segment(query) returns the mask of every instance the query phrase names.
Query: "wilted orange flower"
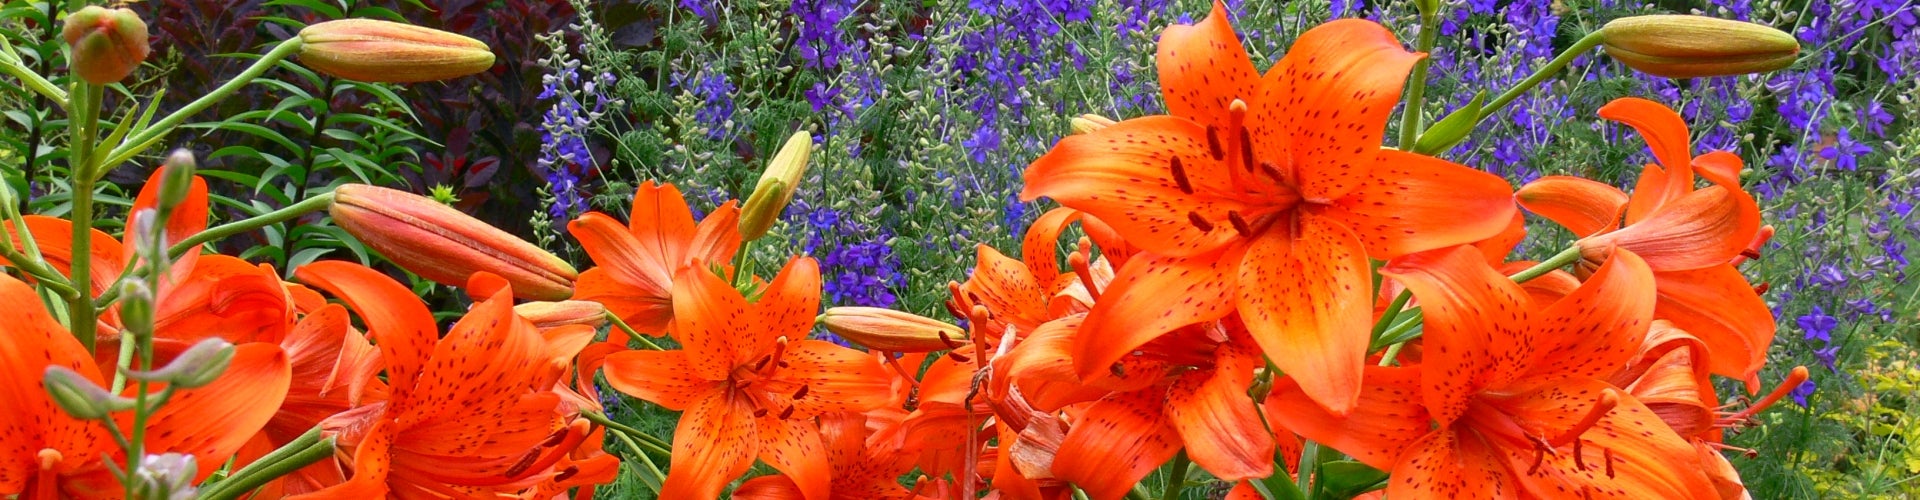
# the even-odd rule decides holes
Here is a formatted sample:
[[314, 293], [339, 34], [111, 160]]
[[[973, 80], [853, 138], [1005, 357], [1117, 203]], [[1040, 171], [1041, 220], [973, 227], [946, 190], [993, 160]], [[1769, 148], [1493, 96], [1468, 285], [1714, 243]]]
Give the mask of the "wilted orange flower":
[[[0, 323], [0, 409], [0, 454], [0, 496], [17, 494], [33, 500], [121, 498], [125, 491], [102, 459], [124, 462], [125, 454], [99, 422], [75, 419], [57, 406], [41, 383], [48, 367], [58, 366], [72, 370], [88, 381], [104, 388], [107, 382], [84, 347], [45, 311], [32, 288], [10, 277], [0, 275], [0, 302], [14, 307], [6, 321]], [[211, 476], [271, 417], [285, 395], [290, 377], [286, 355], [271, 344], [252, 343], [238, 347], [226, 371], [210, 385], [179, 391], [147, 419], [143, 450], [154, 454], [174, 452], [192, 455], [198, 462], [196, 482]], [[131, 412], [115, 415], [116, 423], [125, 434], [132, 430]]]
[[[1704, 340], [1714, 351], [1712, 372], [1747, 381], [1749, 390], [1757, 390], [1757, 375], [1776, 330], [1773, 314], [1734, 264], [1753, 246], [1764, 243], [1757, 204], [1738, 184], [1743, 162], [1731, 152], [1715, 151], [1691, 158], [1687, 126], [1680, 115], [1663, 105], [1640, 98], [1620, 98], [1601, 108], [1600, 116], [1635, 127], [1647, 142], [1659, 164], [1647, 164], [1631, 196], [1605, 184], [1575, 177], [1552, 176], [1533, 181], [1516, 192], [1516, 199], [1529, 210], [1549, 218], [1582, 237], [1579, 243], [1588, 270], [1616, 248], [1630, 250], [1644, 259], [1655, 273], [1658, 300], [1655, 315]], [[1705, 188], [1695, 189], [1695, 173], [1715, 184]]]
[[1674, 466], [1697, 462], [1696, 450], [1632, 395], [1601, 380], [1629, 363], [1637, 352], [1653, 318], [1652, 275], [1643, 260], [1629, 252], [1617, 252], [1577, 290], [1553, 304], [1536, 304], [1522, 288], [1488, 266], [1477, 250], [1464, 246], [1411, 255], [1390, 263], [1381, 271], [1407, 285], [1426, 312], [1423, 358], [1418, 367], [1368, 367], [1366, 385], [1356, 410], [1342, 419], [1307, 404], [1301, 388], [1287, 381], [1276, 384], [1273, 395], [1294, 410], [1275, 418], [1304, 437], [1330, 445], [1374, 467], [1391, 472], [1389, 498], [1550, 498], [1587, 496], [1614, 498], [1716, 498], [1714, 487], [1699, 468]]
[[[816, 262], [808, 257], [791, 259], [753, 303], [696, 258], [672, 280], [673, 334], [686, 349], [667, 351], [635, 350], [607, 354], [604, 367], [607, 380], [616, 390], [683, 412], [674, 435], [671, 466], [660, 494], [661, 498], [717, 498], [727, 483], [746, 472], [756, 457], [783, 473], [807, 499], [828, 499], [831, 471], [814, 417], [825, 413], [869, 410], [887, 402], [892, 394], [886, 369], [865, 353], [808, 338], [818, 307], [821, 285]], [[738, 238], [732, 222], [720, 228]]]
[[[640, 186], [635, 195], [629, 225], [624, 226], [605, 214], [590, 212], [569, 223], [567, 228], [597, 265], [582, 274], [577, 282], [573, 298], [601, 303], [637, 331], [650, 335], [663, 335], [674, 321], [673, 291], [676, 277], [695, 260], [721, 265], [728, 265], [742, 243], [737, 228], [739, 215], [738, 202], [731, 200], [710, 212], [696, 226], [690, 210], [678, 189], [671, 185], [648, 181]], [[624, 345], [625, 332], [616, 331], [613, 335], [616, 343]]]
[[511, 291], [500, 277], [479, 273], [468, 288], [481, 298], [443, 339], [429, 311], [408, 288], [371, 269], [352, 263], [325, 261], [302, 266], [297, 274], [303, 281], [329, 291], [346, 302], [368, 326], [385, 364], [390, 398], [335, 415], [320, 425], [336, 438], [343, 461], [352, 465], [349, 481], [302, 497], [307, 498], [375, 497], [432, 498], [524, 490], [575, 478], [579, 471], [550, 470], [588, 437], [587, 421], [567, 418], [560, 410], [561, 397], [544, 386], [556, 378], [552, 364], [554, 348], [528, 321], [513, 314]]
[[1306, 31], [1266, 75], [1259, 75], [1230, 27], [1224, 6], [1216, 1], [1213, 13], [1196, 26], [1170, 26], [1159, 39], [1159, 78], [1170, 115], [1136, 118], [1063, 140], [1026, 170], [1023, 200], [1045, 196], [1099, 218], [1147, 254], [1130, 258], [1086, 322], [1093, 338], [1074, 357], [1083, 378], [1101, 373], [1126, 353], [1177, 327], [1220, 318], [1237, 310], [1267, 357], [1306, 387], [1317, 403], [1342, 414], [1355, 405], [1371, 327], [1369, 257], [1384, 259], [1417, 251], [1482, 240], [1504, 229], [1514, 209], [1509, 185], [1499, 177], [1435, 158], [1380, 147], [1383, 131], [1411, 68], [1422, 55], [1405, 51], [1387, 28], [1366, 20], [1337, 20]]

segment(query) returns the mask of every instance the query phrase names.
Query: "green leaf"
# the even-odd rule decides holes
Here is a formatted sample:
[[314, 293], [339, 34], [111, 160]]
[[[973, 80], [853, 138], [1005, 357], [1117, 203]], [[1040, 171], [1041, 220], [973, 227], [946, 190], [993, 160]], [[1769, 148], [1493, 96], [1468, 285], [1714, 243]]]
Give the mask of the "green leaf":
[[1486, 91], [1480, 91], [1466, 105], [1454, 111], [1427, 128], [1417, 139], [1413, 152], [1430, 156], [1453, 147], [1463, 141], [1478, 123], [1478, 118], [1486, 98]]
[[1351, 498], [1360, 494], [1385, 487], [1389, 474], [1360, 462], [1348, 460], [1327, 462], [1320, 465], [1323, 491], [1333, 498]]

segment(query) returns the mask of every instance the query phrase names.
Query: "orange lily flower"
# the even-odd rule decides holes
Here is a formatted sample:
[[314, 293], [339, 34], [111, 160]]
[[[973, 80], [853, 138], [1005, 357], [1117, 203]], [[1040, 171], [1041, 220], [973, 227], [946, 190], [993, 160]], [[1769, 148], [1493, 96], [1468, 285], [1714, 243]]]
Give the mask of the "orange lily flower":
[[[723, 265], [729, 263], [742, 243], [737, 229], [739, 213], [737, 201], [730, 200], [712, 211], [696, 225], [681, 192], [672, 185], [648, 181], [637, 189], [627, 227], [601, 212], [590, 212], [570, 222], [567, 227], [597, 266], [581, 274], [572, 299], [600, 302], [638, 332], [656, 335], [664, 333], [674, 322], [673, 290], [679, 273], [696, 260]], [[625, 345], [625, 332], [614, 331], [614, 343]]]
[[1487, 265], [1479, 250], [1464, 246], [1408, 256], [1390, 263], [1380, 271], [1408, 285], [1426, 310], [1423, 361], [1416, 367], [1369, 367], [1359, 408], [1343, 418], [1309, 405], [1301, 387], [1287, 380], [1276, 384], [1273, 396], [1292, 409], [1275, 418], [1306, 438], [1325, 443], [1391, 475], [1388, 498], [1548, 498], [1589, 496], [1615, 498], [1717, 498], [1714, 487], [1700, 469], [1673, 465], [1695, 462], [1696, 450], [1633, 395], [1601, 380], [1633, 360], [1653, 318], [1652, 274], [1643, 260], [1629, 252], [1617, 252], [1575, 292], [1552, 304], [1538, 304], [1516, 284]]
[[[1758, 390], [1757, 374], [1777, 328], [1772, 313], [1734, 264], [1771, 233], [1762, 229], [1757, 203], [1740, 186], [1738, 177], [1744, 163], [1734, 154], [1718, 150], [1690, 158], [1687, 127], [1681, 116], [1663, 105], [1640, 98], [1620, 98], [1601, 108], [1600, 116], [1633, 126], [1649, 144], [1659, 164], [1647, 164], [1631, 196], [1605, 184], [1579, 178], [1555, 176], [1539, 179], [1519, 189], [1515, 197], [1523, 207], [1555, 221], [1584, 238], [1578, 241], [1588, 270], [1617, 247], [1640, 255], [1655, 272], [1658, 301], [1654, 314], [1697, 336], [1714, 350], [1712, 372], [1747, 381], [1749, 391]], [[1696, 190], [1695, 173], [1715, 185]]]
[[1357, 400], [1371, 326], [1369, 257], [1379, 259], [1485, 239], [1504, 229], [1514, 209], [1509, 185], [1502, 178], [1440, 159], [1380, 147], [1383, 131], [1411, 68], [1422, 55], [1406, 51], [1386, 28], [1366, 20], [1337, 20], [1306, 31], [1267, 74], [1259, 76], [1229, 24], [1224, 6], [1217, 1], [1211, 14], [1196, 26], [1170, 26], [1159, 38], [1159, 79], [1170, 115], [1131, 119], [1088, 133], [1067, 137], [1025, 171], [1023, 199], [1046, 197], [1099, 218], [1147, 254], [1130, 257], [1084, 327], [1090, 331], [1074, 354], [1078, 373], [1091, 379], [1140, 345], [1182, 326], [1218, 319], [1236, 310], [1267, 357], [1306, 387], [1317, 403], [1339, 414], [1351, 410]]
[[[1255, 369], [1263, 365], [1258, 350], [1234, 315], [1223, 320], [1185, 327], [1139, 347], [1098, 384], [1113, 391], [1091, 404], [1067, 433], [1052, 467], [1056, 476], [1080, 486], [1092, 499], [1122, 498], [1133, 485], [1184, 448], [1195, 463], [1225, 482], [1262, 477], [1272, 473], [1275, 441], [1262, 422], [1254, 401], [1248, 397]], [[1028, 360], [1044, 363], [1049, 357], [1066, 364], [1064, 343], [1047, 341], [1048, 332], [1035, 335], [1015, 348]], [[1012, 372], [1015, 377], [1044, 372]], [[1076, 332], [1069, 325], [1053, 331]]]
[[[99, 422], [74, 419], [54, 404], [41, 382], [47, 368], [59, 365], [104, 388], [107, 382], [83, 346], [42, 308], [33, 288], [10, 277], [0, 276], [0, 302], [17, 306], [6, 322], [0, 323], [0, 406], [9, 409], [0, 413], [0, 495], [20, 495], [22, 499], [49, 500], [57, 498], [121, 498], [125, 491], [102, 460], [124, 461], [125, 455]], [[265, 425], [287, 390], [290, 375], [286, 355], [273, 345], [256, 343], [239, 346], [226, 372], [208, 386], [180, 391], [148, 418], [143, 450], [155, 454], [174, 452], [191, 454], [199, 464], [196, 482], [211, 476], [258, 429]], [[131, 432], [131, 413], [114, 415], [123, 432]]]
[[[899, 483], [899, 477], [913, 468], [912, 455], [881, 443], [872, 443], [872, 430], [866, 417], [858, 413], [841, 413], [820, 416], [820, 435], [826, 447], [826, 459], [832, 471], [831, 476], [830, 498], [848, 500], [860, 499], [899, 500], [914, 498], [914, 494]], [[805, 498], [798, 486], [790, 479], [780, 474], [749, 479], [733, 492], [733, 498], [751, 500], [797, 500]]]
[[300, 279], [343, 300], [367, 324], [386, 368], [389, 398], [333, 416], [320, 425], [335, 438], [344, 461], [353, 465], [349, 480], [299, 498], [381, 497], [412, 498], [444, 498], [538, 489], [543, 482], [569, 479], [578, 472], [549, 471], [587, 438], [587, 421], [567, 418], [560, 412], [561, 397], [540, 384], [553, 380], [551, 347], [528, 321], [513, 314], [511, 291], [500, 277], [477, 273], [468, 288], [476, 292], [489, 291], [442, 339], [426, 306], [406, 287], [372, 269], [352, 263], [325, 261], [302, 266], [296, 273]]
[[607, 381], [617, 390], [684, 413], [673, 436], [672, 464], [660, 494], [662, 498], [716, 498], [728, 482], [746, 472], [756, 457], [773, 466], [793, 482], [806, 499], [824, 500], [830, 495], [831, 469], [824, 457], [822, 436], [812, 418], [825, 413], [868, 410], [886, 403], [892, 394], [886, 369], [867, 354], [823, 341], [807, 340], [818, 308], [821, 287], [817, 264], [810, 257], [793, 258], [767, 286], [757, 302], [749, 303], [743, 294], [696, 259], [673, 279], [673, 332], [685, 349], [668, 351], [633, 350], [607, 354], [604, 366]]

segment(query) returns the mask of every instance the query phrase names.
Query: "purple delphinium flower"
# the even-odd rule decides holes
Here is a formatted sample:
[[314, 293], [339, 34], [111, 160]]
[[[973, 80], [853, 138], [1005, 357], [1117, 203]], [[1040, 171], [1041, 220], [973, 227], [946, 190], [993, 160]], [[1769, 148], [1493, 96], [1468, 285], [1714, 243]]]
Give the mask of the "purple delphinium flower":
[[[548, 208], [548, 216], [562, 224], [588, 208], [579, 180], [597, 167], [586, 140], [593, 122], [605, 113], [608, 105], [618, 101], [608, 97], [604, 91], [616, 81], [611, 73], [604, 73], [582, 81], [579, 62], [557, 53], [550, 62], [557, 63], [556, 73], [543, 76], [543, 92], [536, 97], [543, 100], [553, 100], [553, 105], [543, 116], [541, 135], [541, 155], [536, 161], [555, 200]], [[593, 106], [589, 107], [582, 101], [593, 100]]]
[[1819, 341], [1823, 343], [1831, 343], [1831, 332], [1838, 326], [1838, 320], [1826, 314], [1821, 307], [1815, 305], [1811, 312], [1796, 319], [1796, 323], [1803, 331], [1803, 339], [1811, 341]]
[[1852, 138], [1848, 129], [1843, 128], [1839, 130], [1835, 144], [1821, 150], [1820, 156], [1825, 159], [1833, 161], [1836, 167], [1842, 170], [1849, 171], [1857, 170], [1859, 157], [1866, 155], [1873, 151], [1871, 147], [1856, 141]]
[[735, 114], [735, 105], [732, 96], [736, 89], [729, 80], [725, 73], [708, 64], [696, 75], [691, 77], [676, 74], [672, 81], [675, 87], [690, 91], [702, 100], [702, 107], [695, 112], [695, 119], [708, 128], [706, 136], [710, 140], [716, 140], [726, 136], [730, 132], [727, 123]]
[[1814, 381], [1810, 378], [1790, 392], [1791, 398], [1799, 405], [1803, 407], [1808, 407], [1808, 399], [1815, 391], [1817, 387]]

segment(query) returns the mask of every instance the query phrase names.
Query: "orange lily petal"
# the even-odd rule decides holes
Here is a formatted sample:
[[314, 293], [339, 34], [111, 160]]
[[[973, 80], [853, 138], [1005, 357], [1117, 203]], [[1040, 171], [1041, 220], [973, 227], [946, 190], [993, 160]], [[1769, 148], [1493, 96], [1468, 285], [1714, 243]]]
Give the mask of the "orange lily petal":
[[1462, 498], [1495, 499], [1520, 498], [1520, 492], [1499, 451], [1477, 434], [1442, 428], [1430, 433], [1407, 449], [1392, 470], [1387, 491], [1387, 498]]
[[1331, 219], [1305, 214], [1300, 221], [1299, 235], [1288, 235], [1284, 229], [1270, 230], [1256, 241], [1242, 260], [1238, 277], [1237, 307], [1253, 339], [1275, 365], [1299, 382], [1309, 396], [1334, 414], [1347, 414], [1356, 402], [1371, 333], [1370, 266], [1360, 242], [1350, 231]]
[[[1578, 492], [1597, 498], [1681, 498], [1714, 499], [1718, 494], [1697, 463], [1696, 450], [1633, 397], [1621, 394], [1617, 405], [1577, 438], [1582, 442], [1578, 448], [1567, 445], [1545, 454], [1531, 448], [1509, 449], [1504, 455], [1520, 486], [1536, 496], [1553, 497]], [[1602, 381], [1573, 379], [1540, 391], [1534, 391], [1494, 402], [1524, 423], [1547, 424], [1535, 431], [1554, 436], [1580, 420], [1593, 406], [1597, 395], [1611, 387]]]
[[389, 495], [388, 477], [392, 470], [393, 460], [391, 452], [393, 440], [389, 422], [382, 419], [377, 421], [353, 450], [352, 457], [352, 475], [346, 482], [324, 488], [307, 494], [290, 496], [287, 500], [319, 500], [339, 498], [385, 498]]
[[1279, 126], [1279, 130], [1251, 132], [1256, 157], [1274, 161], [1292, 177], [1302, 199], [1327, 204], [1364, 184], [1376, 162], [1387, 120], [1400, 97], [1410, 70], [1423, 55], [1406, 51], [1389, 30], [1372, 21], [1345, 18], [1322, 24], [1303, 33], [1264, 78], [1259, 98], [1249, 101], [1252, 115], [1248, 120], [1254, 127]]
[[1021, 393], [1037, 411], [1054, 411], [1070, 404], [1097, 400], [1109, 391], [1100, 388], [1082, 385], [1073, 364], [1071, 350], [1084, 316], [1077, 315], [1044, 323], [1020, 340], [1011, 351], [992, 360], [996, 370], [995, 383], [1003, 386], [999, 391], [1005, 392], [1005, 385], [1018, 383]]
[[[998, 325], [1013, 324], [1024, 330], [1029, 330], [1050, 319], [1046, 307], [1048, 303], [1047, 292], [1043, 287], [1049, 281], [1041, 281], [1032, 271], [1027, 263], [1007, 257], [991, 246], [980, 243], [977, 247], [976, 269], [965, 285], [971, 300], [987, 308], [992, 314], [991, 320]], [[1004, 332], [988, 330], [996, 335]]]
[[1618, 229], [1629, 196], [1612, 186], [1583, 178], [1566, 176], [1548, 176], [1528, 183], [1515, 193], [1515, 200], [1528, 210], [1551, 220], [1566, 228], [1578, 237], [1590, 236]]
[[772, 281], [763, 289], [762, 296], [751, 306], [757, 317], [752, 319], [752, 328], [737, 330], [734, 334], [734, 346], [738, 353], [736, 359], [744, 360], [773, 349], [777, 339], [783, 336], [794, 342], [806, 338], [813, 327], [816, 315], [820, 310], [821, 279], [816, 261], [809, 257], [797, 257], [789, 260]]
[[693, 259], [700, 259], [707, 262], [730, 262], [742, 243], [742, 237], [739, 232], [739, 201], [729, 200], [707, 214], [699, 223], [685, 254], [679, 257], [678, 263], [683, 264]]
[[660, 494], [660, 498], [717, 498], [726, 484], [747, 471], [758, 454], [757, 446], [760, 441], [756, 434], [756, 424], [751, 416], [752, 411], [742, 399], [716, 395], [695, 403], [681, 416], [674, 435], [671, 465]]
[[1094, 500], [1120, 499], [1139, 481], [1161, 464], [1172, 458], [1181, 448], [1181, 437], [1161, 411], [1166, 392], [1149, 389], [1113, 394], [1093, 405], [1069, 431], [1056, 454], [1053, 470], [1056, 477], [1079, 486]]
[[1713, 408], [1719, 405], [1706, 372], [1696, 364], [1706, 360], [1694, 360], [1695, 351], [1688, 349], [1671, 349], [1654, 361], [1648, 367], [1626, 390], [1681, 436], [1692, 436], [1711, 431], [1716, 417]]
[[608, 384], [623, 393], [649, 401], [675, 411], [684, 411], [695, 403], [718, 394], [724, 387], [724, 382], [700, 378], [690, 366], [684, 351], [625, 350], [606, 354], [604, 371]]
[[1489, 264], [1497, 265], [1504, 263], [1515, 247], [1524, 240], [1527, 234], [1524, 215], [1520, 211], [1515, 210], [1506, 228], [1493, 236], [1473, 243], [1488, 260]]
[[724, 380], [733, 368], [747, 361], [735, 346], [735, 338], [759, 325], [751, 325], [749, 305], [739, 291], [699, 262], [682, 270], [674, 285], [674, 335], [685, 347], [690, 365], [694, 373], [707, 380]]
[[776, 469], [795, 484], [805, 498], [812, 500], [826, 500], [830, 492], [832, 471], [826, 458], [826, 451], [817, 427], [812, 420], [785, 420], [772, 415], [756, 419], [759, 458]]
[[1274, 442], [1252, 400], [1247, 395], [1253, 381], [1254, 370], [1264, 364], [1257, 349], [1230, 341], [1218, 347], [1214, 367], [1210, 370], [1189, 372], [1176, 379], [1168, 391], [1165, 407], [1166, 418], [1179, 433], [1192, 460], [1221, 480], [1230, 481], [1263, 477], [1273, 472]]
[[783, 475], [776, 474], [751, 478], [745, 481], [731, 492], [731, 498], [745, 500], [801, 500], [806, 498], [799, 488], [794, 482]]
[[[168, 247], [206, 229], [208, 224], [209, 208], [208, 187], [204, 179], [198, 176], [193, 176], [186, 196], [173, 210], [165, 224], [165, 239]], [[157, 207], [159, 193], [165, 168], [154, 170], [137, 195], [128, 213], [132, 214], [140, 211]], [[124, 262], [135, 262], [134, 254], [140, 246], [141, 234], [127, 234], [127, 244], [122, 257]], [[184, 253], [174, 261], [175, 269], [193, 269], [193, 264], [201, 253], [197, 248]], [[174, 280], [184, 279], [184, 275], [176, 273]]]
[[92, 460], [113, 445], [105, 430], [94, 422], [75, 419], [56, 406], [42, 384], [47, 367], [62, 366], [72, 369], [84, 378], [102, 386], [106, 385], [90, 353], [40, 305], [40, 298], [31, 287], [9, 276], [0, 275], [0, 303], [9, 304], [11, 310], [6, 321], [0, 323], [0, 408], [7, 408], [0, 415], [0, 465], [0, 494], [19, 493], [40, 468], [35, 453], [44, 448], [51, 448], [62, 453], [67, 469]]
[[1738, 155], [1728, 151], [1721, 151], [1717, 150], [1702, 154], [1694, 158], [1691, 163], [1694, 171], [1714, 184], [1726, 187], [1730, 189], [1737, 189], [1740, 185], [1739, 177], [1744, 167], [1744, 162]]
[[1442, 427], [1450, 425], [1464, 413], [1473, 394], [1513, 379], [1537, 338], [1534, 332], [1526, 329], [1531, 304], [1526, 293], [1504, 275], [1496, 273], [1474, 247], [1460, 246], [1405, 256], [1381, 268], [1379, 272], [1404, 284], [1413, 293], [1424, 313], [1422, 380], [1424, 405]]
[[[595, 267], [582, 272], [575, 285], [574, 300], [584, 300], [598, 302], [619, 317], [638, 333], [656, 336], [665, 335], [673, 321], [673, 307], [670, 295], [648, 295], [637, 292], [642, 288], [628, 285], [617, 280], [613, 272], [604, 267]], [[618, 344], [625, 345], [625, 333], [617, 329], [611, 334], [622, 339]]]
[[1370, 257], [1383, 260], [1411, 253], [1460, 244], [1474, 243], [1499, 234], [1508, 227], [1516, 210], [1511, 186], [1500, 177], [1434, 157], [1399, 151], [1379, 151], [1380, 162], [1369, 171], [1367, 179], [1333, 204], [1341, 210], [1329, 210], [1326, 214], [1346, 222], [1365, 244]]
[[892, 392], [888, 370], [874, 358], [858, 351], [827, 342], [814, 340], [801, 340], [788, 343], [783, 359], [787, 364], [777, 375], [778, 379], [803, 384], [807, 389], [806, 396], [792, 400], [796, 418], [846, 411], [867, 411], [891, 401]]
[[[64, 275], [71, 277], [73, 230], [73, 224], [65, 219], [36, 215], [25, 215], [22, 219], [46, 262]], [[116, 281], [123, 269], [123, 247], [119, 241], [106, 233], [93, 228], [90, 234], [90, 279], [95, 294], [101, 294]], [[3, 224], [15, 247], [20, 249], [22, 242], [13, 224], [8, 222]]]
[[631, 234], [642, 256], [655, 260], [664, 271], [657, 277], [668, 280], [673, 276], [674, 264], [694, 256], [688, 255], [689, 244], [698, 230], [691, 211], [682, 194], [675, 185], [646, 181], [638, 188], [629, 215]]
[[1065, 231], [1068, 225], [1081, 219], [1081, 213], [1069, 208], [1059, 207], [1046, 211], [1028, 227], [1022, 241], [1021, 258], [1039, 283], [1053, 283], [1060, 273], [1058, 257], [1059, 235]]
[[1224, 251], [1218, 254], [1187, 258], [1176, 258], [1150, 254], [1136, 255], [1121, 269], [1086, 319], [1074, 341], [1074, 360], [1077, 371], [1083, 379], [1092, 379], [1106, 372], [1127, 353], [1157, 337], [1182, 326], [1220, 318], [1232, 312], [1232, 299], [1235, 287], [1233, 274], [1242, 257], [1236, 252]]
[[1617, 252], [1576, 291], [1547, 308], [1533, 322], [1534, 341], [1527, 346], [1533, 350], [1531, 362], [1523, 361], [1527, 370], [1522, 376], [1532, 383], [1569, 378], [1583, 379], [1607, 376], [1629, 363], [1637, 353], [1651, 324], [1654, 304], [1653, 277], [1645, 262], [1631, 252]]
[[394, 398], [388, 409], [403, 429], [446, 415], [462, 413], [473, 414], [496, 412], [515, 403], [514, 398], [504, 396], [531, 391], [535, 372], [544, 366], [545, 342], [531, 323], [513, 314], [511, 289], [503, 288], [490, 298], [475, 304], [436, 346], [431, 357], [432, 363], [420, 374], [411, 399]]
[[1600, 260], [1611, 246], [1628, 249], [1640, 256], [1655, 269], [1666, 271], [1697, 269], [1726, 263], [1745, 249], [1760, 227], [1758, 208], [1751, 196], [1739, 190], [1714, 185], [1674, 199], [1658, 210], [1618, 231], [1581, 239], [1580, 244], [1589, 260]]
[[1381, 470], [1392, 470], [1399, 455], [1431, 431], [1431, 423], [1421, 400], [1420, 368], [1368, 366], [1366, 370], [1365, 382], [1359, 402], [1354, 411], [1343, 418], [1326, 412], [1313, 403], [1290, 377], [1277, 380], [1267, 403], [1269, 408], [1285, 408], [1280, 411], [1269, 411], [1268, 417], [1306, 438], [1338, 449], [1360, 461]]
[[[262, 343], [249, 343], [238, 346], [227, 370], [208, 386], [179, 391], [147, 419], [146, 448], [151, 453], [176, 452], [193, 454], [201, 467], [195, 481], [205, 480], [272, 418], [287, 394], [291, 378], [289, 359], [277, 345]], [[133, 415], [129, 412], [115, 415], [124, 432], [131, 433]]]
[[1751, 378], [1765, 362], [1766, 348], [1772, 344], [1777, 329], [1772, 312], [1748, 283], [1747, 278], [1731, 265], [1724, 264], [1687, 271], [1664, 271], [1655, 273], [1657, 300], [1654, 312], [1655, 317], [1671, 321], [1675, 326], [1700, 338], [1712, 350], [1709, 359], [1712, 372], [1743, 380]]
[[[1173, 256], [1192, 256], [1212, 251], [1240, 237], [1228, 223], [1230, 211], [1251, 217], [1291, 205], [1294, 200], [1257, 194], [1233, 182], [1234, 175], [1226, 163], [1211, 155], [1205, 127], [1193, 121], [1173, 116], [1153, 116], [1123, 121], [1091, 133], [1066, 137], [1024, 171], [1023, 201], [1045, 196], [1106, 221], [1130, 243], [1146, 251]], [[1195, 219], [1207, 221], [1206, 226], [1196, 225]]]
[[[631, 289], [626, 295], [650, 297], [669, 297], [676, 265], [667, 260], [659, 235], [644, 243], [631, 229], [608, 216], [594, 211], [579, 217], [568, 223], [568, 230], [581, 244], [598, 269], [605, 269], [607, 276]], [[640, 213], [635, 213], [636, 221], [640, 220]], [[691, 215], [686, 222], [691, 226]], [[688, 227], [687, 232], [691, 234], [692, 228]], [[682, 204], [679, 210], [686, 210]]]
[[1228, 19], [1228, 13], [1223, 3], [1215, 1], [1210, 13], [1195, 25], [1169, 25], [1161, 33], [1157, 47], [1158, 75], [1164, 99], [1169, 114], [1191, 119], [1204, 125], [1227, 131], [1229, 104], [1236, 99], [1252, 100], [1261, 81], [1246, 51], [1242, 46]]
[[1628, 219], [1637, 219], [1638, 215], [1649, 213], [1671, 201], [1692, 191], [1694, 179], [1691, 164], [1689, 131], [1683, 117], [1664, 105], [1643, 98], [1626, 97], [1617, 99], [1600, 108], [1598, 114], [1603, 118], [1629, 125], [1637, 130], [1664, 170], [1660, 184], [1650, 185], [1643, 182], [1636, 189], [1628, 210]]
[[381, 358], [386, 362], [387, 380], [395, 399], [402, 399], [413, 386], [439, 338], [438, 328], [426, 306], [409, 289], [377, 271], [358, 264], [339, 261], [317, 261], [302, 266], [295, 271], [297, 278], [313, 287], [328, 291], [344, 302], [360, 316], [381, 351]]

